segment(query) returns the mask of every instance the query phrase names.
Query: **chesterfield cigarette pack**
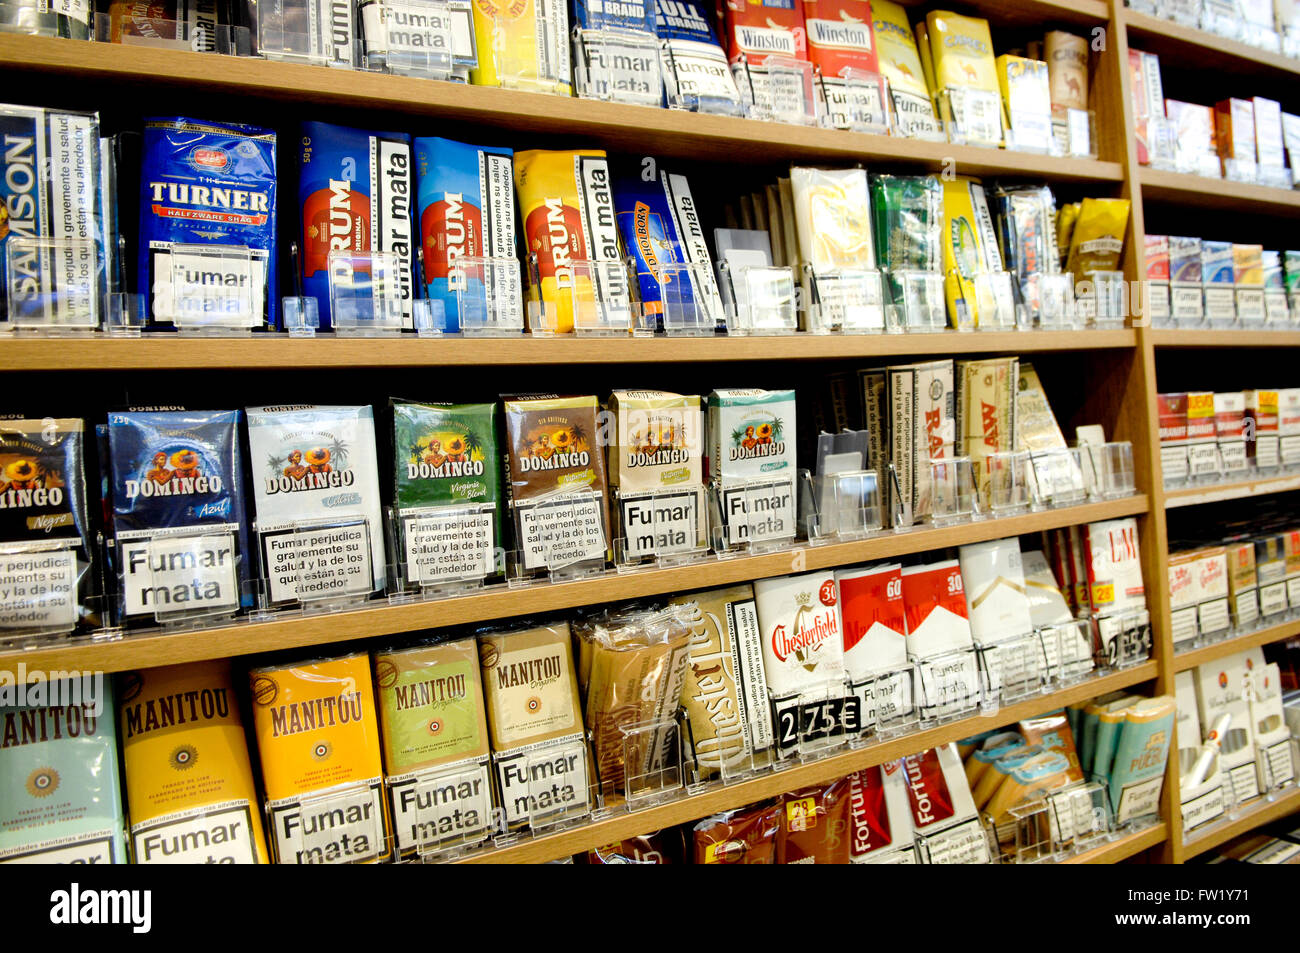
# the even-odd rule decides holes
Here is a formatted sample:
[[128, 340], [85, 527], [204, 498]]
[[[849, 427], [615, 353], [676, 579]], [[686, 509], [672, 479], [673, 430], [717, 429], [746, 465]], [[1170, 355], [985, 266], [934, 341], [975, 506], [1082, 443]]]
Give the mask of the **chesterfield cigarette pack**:
[[267, 853], [244, 729], [228, 659], [144, 670], [126, 675], [121, 685], [120, 714], [124, 766], [134, 860], [137, 864], [267, 863]]
[[695, 110], [739, 113], [742, 109], [741, 97], [727, 59], [705, 6], [695, 0], [655, 0], [656, 26], [663, 53], [664, 78], [669, 103]]
[[930, 460], [954, 456], [955, 422], [954, 370], [952, 361], [936, 361], [931, 363], [890, 367], [887, 373], [888, 402], [893, 464], [896, 469], [902, 509], [906, 520], [915, 520], [930, 513], [932, 497]]
[[[0, 105], [0, 127], [4, 134], [3, 176], [0, 180], [0, 203], [4, 212], [0, 226], [0, 286], [6, 290], [0, 301], [0, 317], [17, 324], [63, 327], [97, 327], [101, 321], [100, 300], [107, 288], [105, 244], [107, 224], [102, 211], [99, 123], [96, 113], [77, 113], [14, 105]], [[53, 246], [40, 240], [65, 243]]]
[[[412, 303], [415, 297], [412, 193], [415, 188], [409, 137], [399, 133], [381, 133], [309, 121], [300, 129], [298, 194], [301, 213], [301, 258], [304, 295], [317, 298], [322, 330], [332, 326], [331, 284], [347, 295], [369, 296], [374, 308], [365, 310], [364, 317], [378, 319], [388, 307], [400, 312], [403, 327], [412, 328]], [[351, 304], [340, 320], [357, 322], [356, 304]], [[374, 262], [363, 257], [368, 253], [391, 255], [387, 262]]]
[[552, 152], [535, 150], [516, 153], [514, 170], [527, 253], [536, 256], [536, 284], [530, 286], [530, 295], [546, 309], [542, 325], [533, 329], [564, 333], [573, 331], [575, 319], [584, 324], [630, 320], [632, 298], [623, 267], [598, 267], [590, 263], [621, 263], [621, 252], [609, 165], [603, 151], [589, 150]]
[[[515, 206], [512, 152], [509, 148], [476, 146], [441, 138], [417, 138], [414, 143], [419, 238], [423, 254], [424, 284], [428, 297], [443, 305], [449, 332], [461, 329], [461, 304], [472, 310], [466, 317], [482, 319], [490, 306], [497, 321], [522, 326], [522, 292], [516, 259]], [[512, 260], [503, 266], [487, 266], [462, 262], [465, 257]]]
[[850, 846], [851, 864], [912, 864], [916, 862], [912, 834], [912, 819], [903, 769], [897, 760], [861, 770], [851, 775], [850, 810]]
[[[123, 808], [120, 792], [114, 697], [107, 682], [96, 683], [88, 674], [85, 678], [34, 682], [23, 686], [7, 685], [0, 714], [0, 863], [126, 863]], [[15, 687], [25, 687], [22, 698], [15, 698]]]
[[[821, 75], [827, 113], [837, 128], [846, 128], [849, 123], [848, 104], [845, 91], [844, 70], [862, 74], [877, 74], [879, 67], [869, 0], [803, 0], [808, 56]], [[870, 80], [867, 75], [855, 77], [860, 80]]]
[[725, 19], [728, 54], [737, 85], [758, 104], [769, 104], [772, 98], [766, 60], [772, 56], [793, 60], [807, 60], [809, 55], [801, 0], [725, 0]]
[[571, 96], [568, 7], [564, 0], [514, 0], [508, 3], [497, 0], [475, 0], [473, 7], [475, 39], [478, 52], [478, 67], [470, 71], [470, 81], [476, 85], [513, 87]]
[[946, 11], [931, 11], [925, 16], [935, 80], [934, 91], [939, 101], [942, 119], [947, 122], [969, 142], [996, 146], [1001, 144], [1002, 130], [999, 84], [988, 22], [982, 19], [962, 16]]
[[1089, 100], [1089, 85], [1088, 66], [1089, 52], [1087, 40], [1083, 37], [1062, 31], [1048, 31], [1044, 36], [1042, 57], [1046, 60], [1049, 78], [1051, 106], [1054, 112], [1062, 113], [1067, 109], [1087, 110]]
[[939, 135], [939, 129], [914, 37], [905, 8], [892, 0], [871, 0], [872, 22], [875, 34], [880, 72], [888, 79], [895, 115], [903, 135], [930, 137]]
[[388, 856], [388, 816], [382, 792], [381, 748], [369, 656], [364, 653], [251, 670], [249, 674], [254, 723], [273, 851], [279, 864], [298, 864], [374, 862]]
[[774, 696], [825, 693], [835, 683], [841, 686], [845, 676], [842, 625], [833, 571], [827, 570], [755, 581], [754, 586], [759, 623], [761, 628], [764, 665], [768, 686]]
[[376, 652], [373, 659], [389, 798], [398, 850], [405, 850], [478, 840], [488, 832], [493, 798], [488, 761], [489, 747], [485, 705], [476, 640], [472, 638]]
[[[144, 131], [141, 189], [138, 290], [147, 296], [149, 316], [157, 323], [243, 327], [275, 326], [279, 299], [276, 260], [276, 134], [261, 127], [180, 118], [148, 119]], [[212, 287], [224, 289], [222, 294], [213, 294]]]
[[770, 747], [774, 738], [767, 695], [762, 639], [752, 586], [748, 584], [673, 597], [670, 603], [681, 607], [691, 629], [690, 654], [681, 699], [690, 721], [697, 760], [706, 773], [740, 771]]
[[959, 328], [978, 327], [982, 321], [990, 324], [996, 310], [989, 275], [1003, 270], [994, 227], [983, 186], [976, 180], [965, 177], [943, 180], [946, 238], [943, 248], [943, 266], [945, 274], [945, 292], [950, 326]]
[[988, 459], [990, 455], [1017, 450], [1017, 409], [1019, 360], [1011, 357], [956, 362], [956, 423], [957, 443], [955, 455], [970, 457], [975, 481], [982, 500], [991, 500], [992, 477], [989, 471]]
[[850, 269], [874, 269], [876, 262], [872, 239], [867, 172], [862, 169], [835, 170], [794, 167], [791, 172], [800, 258], [811, 265], [815, 276]]

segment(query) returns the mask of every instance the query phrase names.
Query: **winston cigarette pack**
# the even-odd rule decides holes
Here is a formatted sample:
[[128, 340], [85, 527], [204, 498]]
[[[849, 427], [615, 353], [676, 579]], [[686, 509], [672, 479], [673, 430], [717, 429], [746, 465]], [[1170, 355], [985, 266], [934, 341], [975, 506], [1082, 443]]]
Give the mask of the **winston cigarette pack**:
[[[726, 39], [733, 74], [744, 97], [757, 104], [770, 105], [775, 96], [768, 74], [767, 60], [770, 56], [790, 60], [808, 60], [808, 52], [801, 0], [727, 0], [718, 6], [725, 11]], [[813, 106], [811, 102], [799, 104], [800, 109]]]
[[[803, 0], [809, 59], [819, 71], [825, 99], [824, 107], [832, 125], [838, 128], [847, 128], [850, 120], [849, 105], [843, 71], [850, 70], [860, 74], [875, 74], [880, 72], [874, 34], [870, 0]], [[856, 79], [869, 81], [870, 77], [862, 75]]]

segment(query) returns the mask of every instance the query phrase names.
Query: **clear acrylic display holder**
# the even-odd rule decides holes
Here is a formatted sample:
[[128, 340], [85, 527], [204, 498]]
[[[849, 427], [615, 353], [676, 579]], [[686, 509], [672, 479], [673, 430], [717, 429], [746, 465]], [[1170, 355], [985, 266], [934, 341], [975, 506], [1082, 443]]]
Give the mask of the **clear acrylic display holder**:
[[866, 738], [868, 731], [874, 739], [883, 740], [899, 736], [915, 730], [919, 723], [920, 709], [918, 702], [917, 675], [915, 662], [908, 661], [895, 670], [873, 674], [863, 681], [850, 684], [850, 692], [858, 696], [861, 709], [861, 722], [864, 733], [858, 740]]
[[1041, 641], [1035, 633], [1030, 632], [987, 644], [975, 642], [975, 650], [978, 657], [985, 702], [994, 706], [1010, 704], [1041, 693], [1048, 682], [1045, 660]]
[[1244, 24], [1243, 41], [1248, 45], [1275, 54], [1281, 54], [1281, 35], [1270, 25], [1248, 21]]
[[951, 525], [972, 520], [982, 515], [977, 495], [972, 460], [968, 457], [931, 458], [929, 465], [930, 479], [930, 496], [928, 512], [916, 515], [926, 516], [933, 526]]
[[[0, 644], [36, 643], [43, 639], [67, 635], [75, 630], [80, 615], [78, 578], [80, 574], [77, 557], [78, 541], [74, 539], [53, 539], [44, 541], [0, 543]], [[39, 592], [28, 593], [33, 573], [41, 573]]]
[[829, 680], [796, 693], [770, 696], [779, 760], [774, 766], [779, 769], [820, 757], [845, 745], [850, 737], [861, 733], [861, 723], [858, 698], [849, 692], [844, 680]]
[[252, 53], [251, 31], [246, 27], [210, 22], [192, 23], [156, 17], [146, 13], [119, 12], [112, 14], [94, 14], [95, 40], [129, 46], [204, 52], [246, 56]]
[[[1172, 170], [1181, 173], [1222, 180], [1223, 170], [1221, 160], [1216, 152], [1206, 149], [1203, 141], [1196, 141], [1193, 137], [1185, 136], [1180, 137], [1176, 126], [1168, 120], [1158, 122], [1153, 119], [1151, 123], [1156, 123], [1156, 128], [1160, 135], [1172, 137]], [[1162, 138], [1159, 145], [1163, 166], [1167, 161], [1165, 154], [1170, 148]]]
[[608, 544], [604, 519], [604, 495], [598, 489], [560, 492], [536, 499], [516, 500], [511, 503], [519, 549], [508, 556], [508, 583], [517, 586], [542, 578], [556, 582], [587, 578], [604, 572]]
[[1265, 324], [1272, 327], [1286, 327], [1290, 322], [1290, 310], [1287, 295], [1285, 289], [1266, 287], [1264, 291]]
[[[663, 80], [661, 72], [659, 41], [656, 35], [645, 31], [604, 25], [587, 29], [575, 27], [572, 34], [575, 90], [580, 98], [627, 103], [657, 107], [663, 102]], [[600, 15], [591, 11], [592, 19], [599, 19]]]
[[65, 239], [35, 238], [15, 233], [9, 235], [4, 246], [6, 285], [3, 289], [8, 320], [0, 324], [0, 329], [52, 335], [87, 332], [98, 329], [101, 323], [100, 283], [103, 257], [96, 242]]
[[914, 837], [917, 863], [935, 865], [992, 864], [997, 854], [996, 839], [979, 818], [975, 817], [963, 822], [948, 825], [937, 831], [914, 831]]
[[1059, 862], [1109, 840], [1113, 822], [1106, 786], [1096, 781], [1081, 781], [1029, 800], [1010, 809], [1007, 815], [1015, 830], [1011, 859], [1016, 863]]
[[[444, 81], [451, 79], [456, 68], [455, 56], [457, 45], [455, 21], [464, 15], [444, 0], [368, 0], [356, 6], [364, 53], [362, 61], [367, 70]], [[472, 37], [472, 20], [468, 31]]]
[[727, 318], [727, 333], [735, 335], [758, 335], [789, 334], [798, 331], [797, 296], [794, 268], [745, 266], [734, 269], [723, 259], [717, 264], [718, 284]]
[[1201, 29], [1225, 38], [1244, 41], [1245, 31], [1245, 24], [1235, 3], [1223, 0], [1209, 0], [1202, 4], [1200, 25]]
[[1238, 324], [1244, 328], [1262, 328], [1266, 321], [1267, 316], [1265, 308], [1264, 291], [1262, 284], [1248, 284], [1236, 283], [1235, 288], [1235, 306]]
[[[456, 303], [459, 334], [468, 337], [510, 337], [522, 334], [524, 330], [523, 295], [520, 262], [513, 257], [458, 256], [449, 270], [450, 292]], [[427, 324], [421, 320], [419, 307], [416, 311], [416, 329], [421, 335], [434, 336], [458, 333], [450, 327], [445, 302], [432, 299], [429, 304], [429, 320]]]
[[1256, 762], [1260, 779], [1260, 791], [1270, 800], [1275, 799], [1280, 793], [1296, 785], [1296, 767], [1291, 736], [1287, 724], [1283, 722], [1262, 732], [1256, 724]]
[[1159, 15], [1182, 25], [1195, 28], [1200, 28], [1200, 18], [1201, 0], [1159, 0], [1160, 11]]
[[892, 131], [889, 87], [887, 78], [876, 72], [844, 67], [835, 79], [821, 77], [823, 97], [827, 107], [821, 118], [822, 126], [834, 128], [845, 128], [857, 132], [888, 136]]
[[[603, 810], [603, 800], [598, 785], [592, 778], [590, 748], [586, 737], [573, 736], [542, 744], [521, 753], [507, 752], [492, 755], [504, 814], [510, 832], [493, 838], [494, 847], [504, 847], [517, 843], [526, 836], [540, 837], [588, 823], [596, 812]], [[562, 773], [555, 770], [560, 764], [567, 768]], [[508, 775], [513, 780], [509, 785], [502, 780]], [[565, 792], [561, 784], [571, 789]]]
[[[1147, 116], [1145, 120], [1147, 133], [1148, 163], [1152, 168], [1168, 171], [1187, 171], [1180, 168], [1180, 150], [1178, 142], [1178, 131], [1176, 125], [1162, 116]], [[1200, 165], [1199, 159], [1191, 164]]]
[[1031, 504], [1030, 488], [1033, 479], [1029, 451], [1006, 451], [989, 454], [982, 461], [985, 479], [981, 481], [981, 492], [987, 496], [982, 502], [984, 509], [994, 517], [1026, 512]]
[[341, 611], [368, 600], [374, 590], [373, 541], [370, 537], [369, 522], [363, 517], [295, 521], [269, 530], [256, 529], [265, 561], [264, 608], [298, 605], [306, 613]]
[[1099, 154], [1097, 140], [1095, 111], [1066, 108], [1064, 118], [1053, 117], [1052, 122], [1056, 150], [1053, 154], [1059, 153], [1071, 157], [1098, 159]]
[[[562, 300], [569, 305], [574, 334], [590, 336], [626, 336], [645, 327], [631, 293], [635, 269], [629, 259], [603, 261], [570, 260], [567, 286], [557, 288], [555, 301], [530, 301], [528, 324], [532, 334], [551, 336], [566, 333], [559, 330], [560, 309], [558, 303]], [[530, 275], [534, 288], [543, 288], [537, 253], [529, 255]]]
[[441, 506], [413, 507], [390, 511], [398, 563], [391, 582], [389, 601], [395, 603], [410, 601], [416, 593], [423, 599], [476, 590], [497, 573], [501, 555], [495, 546], [497, 514], [496, 503], [484, 502]]
[[1171, 309], [1174, 325], [1181, 327], [1194, 327], [1202, 325], [1205, 321], [1205, 313], [1203, 287], [1200, 282], [1188, 282], [1174, 281], [1170, 283]]
[[494, 21], [489, 49], [479, 54], [493, 56], [499, 86], [536, 92], [569, 94], [570, 74], [567, 7], [560, 5], [535, 5], [528, 14], [535, 22], [535, 41], [530, 44], [510, 42], [507, 28], [501, 25], [503, 20], [516, 20], [516, 16], [505, 7], [498, 8], [494, 15], [479, 7], [479, 14], [491, 17]]
[[347, 13], [347, 39], [337, 43], [330, 23], [321, 23], [322, 0], [280, 0], [277, 4], [258, 4], [255, 12], [258, 54], [266, 59], [351, 69], [359, 60], [359, 44], [355, 37], [357, 31], [350, 6]]
[[[339, 864], [373, 862], [389, 857], [390, 844], [384, 829], [384, 814], [379, 800], [369, 782], [362, 781], [337, 786], [307, 794], [295, 800], [290, 809], [297, 811], [298, 821], [285, 844], [279, 845], [279, 863], [314, 864]], [[285, 802], [268, 803], [268, 829], [277, 830], [276, 813]], [[295, 858], [288, 862], [286, 855]]]
[[1178, 326], [1173, 315], [1170, 282], [1163, 280], [1148, 280], [1144, 285], [1145, 297], [1143, 313], [1147, 315], [1153, 327], [1173, 327]]
[[[256, 260], [247, 246], [179, 243], [171, 245], [167, 259], [170, 270], [170, 285], [155, 289], [155, 314], [171, 314], [173, 323], [179, 333], [209, 335], [242, 335], [265, 324], [262, 303], [264, 276], [265, 262]], [[171, 301], [160, 300], [170, 293]]]
[[1077, 307], [1083, 319], [1083, 326], [1095, 328], [1119, 328], [1125, 325], [1128, 313], [1127, 284], [1122, 271], [1092, 271], [1085, 273], [1075, 290]]
[[662, 329], [667, 336], [713, 336], [721, 329], [725, 329], [728, 325], [719, 291], [709, 264], [689, 262], [672, 262], [661, 265], [659, 276], [662, 308]]
[[[417, 771], [412, 774], [386, 780], [397, 848], [404, 855], [412, 854], [421, 863], [448, 862], [471, 854], [485, 846], [491, 838], [501, 832], [502, 818], [493, 805], [490, 758], [484, 758]], [[446, 795], [447, 790], [456, 792], [453, 800]]]
[[1293, 189], [1295, 183], [1292, 169], [1283, 166], [1259, 165], [1257, 171], [1257, 183], [1267, 187], [1289, 190]]
[[1071, 506], [1086, 502], [1087, 494], [1080, 448], [1058, 448], [1031, 452], [1031, 507], [1037, 510], [1050, 507]]
[[1149, 613], [1144, 609], [1097, 616], [1096, 621], [1097, 632], [1108, 664], [1115, 669], [1124, 669], [1147, 662], [1151, 653], [1152, 637]]
[[1211, 327], [1220, 328], [1234, 327], [1237, 323], [1235, 285], [1230, 282], [1203, 282], [1203, 288], [1205, 323]]
[[801, 493], [800, 505], [801, 521], [806, 537], [812, 545], [865, 538], [881, 531], [883, 527], [879, 482], [876, 470], [864, 469], [816, 476], [805, 470], [799, 470]]
[[1252, 159], [1223, 158], [1221, 162], [1222, 176], [1227, 181], [1250, 184], [1256, 184], [1258, 180], [1258, 164]]
[[1073, 619], [1068, 621], [1037, 627], [1036, 632], [1041, 642], [1046, 663], [1046, 675], [1050, 682], [1061, 686], [1076, 683], [1090, 677], [1098, 666], [1092, 623], [1091, 619]]
[[[176, 630], [221, 624], [233, 618], [241, 609], [241, 588], [239, 568], [244, 558], [239, 551], [237, 532], [212, 528], [192, 527], [173, 531], [161, 530], [147, 538], [118, 540], [120, 582], [124, 592], [128, 587], [139, 592], [142, 613], [133, 613], [133, 618], [148, 613], [160, 627]], [[144, 592], [153, 603], [152, 611], [145, 604]], [[133, 601], [128, 593], [125, 606], [129, 612]]]
[[1136, 491], [1132, 444], [1126, 440], [1082, 447], [1080, 457], [1089, 496], [1098, 499], [1116, 499], [1134, 495]]
[[719, 558], [783, 550], [795, 546], [798, 520], [796, 476], [765, 478], [711, 485], [708, 490], [710, 521], [710, 546]]
[[1007, 150], [1044, 155], [1061, 156], [1065, 155], [1065, 150], [1054, 134], [1051, 111], [1042, 112], [1027, 110], [1010, 109], [1004, 136], [1004, 145]]
[[1044, 330], [1065, 330], [1077, 328], [1078, 320], [1073, 275], [1069, 273], [1059, 274], [1032, 274], [1030, 283], [1036, 295], [1035, 305], [1032, 309], [1035, 326]]
[[811, 292], [808, 326], [813, 333], [877, 333], [887, 330], [885, 300], [880, 272], [874, 269], [836, 269], [817, 273], [807, 264], [805, 268]]
[[1180, 759], [1180, 772], [1184, 783], [1180, 784], [1180, 809], [1185, 833], [1236, 812], [1231, 784], [1225, 784], [1225, 774], [1220, 770], [1219, 763], [1220, 752], [1215, 751], [1212, 756], [1210, 775], [1198, 785], [1186, 785], [1186, 776], [1201, 753], [1199, 748], [1177, 750], [1193, 755], [1190, 759]]
[[[669, 109], [740, 117], [747, 113], [747, 107], [740, 95], [726, 57], [721, 49], [710, 44], [699, 44], [689, 40], [679, 41], [664, 38], [659, 42], [666, 103]], [[687, 45], [675, 50], [677, 42]], [[676, 52], [680, 52], [684, 55], [680, 59]]]
[[799, 125], [817, 125], [817, 114], [813, 67], [810, 61], [775, 55], [764, 58], [756, 73], [743, 58], [739, 66], [744, 78], [739, 81], [743, 98], [749, 99], [749, 118]]
[[[331, 251], [328, 260], [329, 288], [332, 322], [336, 334], [364, 337], [400, 334], [404, 327], [402, 263], [397, 255], [387, 252], [364, 252], [360, 253]], [[412, 293], [408, 274], [405, 284], [407, 294]]]
[[1300, 58], [1300, 27], [1294, 26], [1288, 26], [1283, 29], [1281, 40], [1281, 49], [1283, 55], [1293, 58]]
[[996, 92], [969, 87], [949, 86], [939, 92], [940, 114], [953, 116], [948, 129], [949, 141], [953, 143], [998, 148], [1002, 145], [1003, 137], [1001, 98]]
[[281, 299], [281, 319], [286, 333], [291, 337], [314, 337], [320, 329], [320, 313], [318, 299], [312, 296], [286, 296]]
[[129, 293], [113, 292], [105, 296], [105, 320], [104, 331], [112, 337], [140, 337], [147, 323], [144, 295]]
[[921, 658], [913, 658], [917, 674], [918, 715], [923, 727], [970, 716], [978, 710], [996, 711], [998, 703], [994, 699], [991, 705], [986, 705], [982, 687], [976, 650], [972, 647]]
[[886, 285], [890, 292], [890, 301], [887, 307], [886, 329], [912, 332], [942, 332], [947, 325], [943, 274], [936, 272], [913, 270], [885, 271]]
[[685, 741], [682, 731], [682, 723], [676, 716], [658, 720], [619, 726], [619, 747], [622, 759], [622, 782], [620, 789], [628, 812], [644, 809], [684, 796], [689, 759], [685, 755]]
[[697, 562], [707, 557], [707, 513], [704, 487], [700, 485], [685, 485], [655, 490], [623, 490], [618, 487], [611, 488], [611, 498], [622, 534], [614, 540], [615, 566], [621, 572], [647, 568], [663, 568]]

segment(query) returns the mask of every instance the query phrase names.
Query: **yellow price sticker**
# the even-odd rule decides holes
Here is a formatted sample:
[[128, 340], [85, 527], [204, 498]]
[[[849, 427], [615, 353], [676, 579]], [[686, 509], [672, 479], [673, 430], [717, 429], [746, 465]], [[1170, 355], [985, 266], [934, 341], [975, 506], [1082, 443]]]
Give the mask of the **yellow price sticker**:
[[816, 799], [811, 797], [793, 799], [787, 802], [786, 807], [788, 831], [796, 832], [810, 830], [816, 827]]

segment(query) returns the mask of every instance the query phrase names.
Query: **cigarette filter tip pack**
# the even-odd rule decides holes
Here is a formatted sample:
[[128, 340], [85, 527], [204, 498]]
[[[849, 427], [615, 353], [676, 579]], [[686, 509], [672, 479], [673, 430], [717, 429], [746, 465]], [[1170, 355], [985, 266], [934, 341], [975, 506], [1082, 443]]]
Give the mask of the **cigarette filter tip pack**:
[[262, 822], [236, 693], [227, 659], [151, 669], [129, 674], [123, 679], [120, 704], [126, 790], [131, 819], [131, 837], [135, 864], [227, 863], [252, 864], [268, 862]]

